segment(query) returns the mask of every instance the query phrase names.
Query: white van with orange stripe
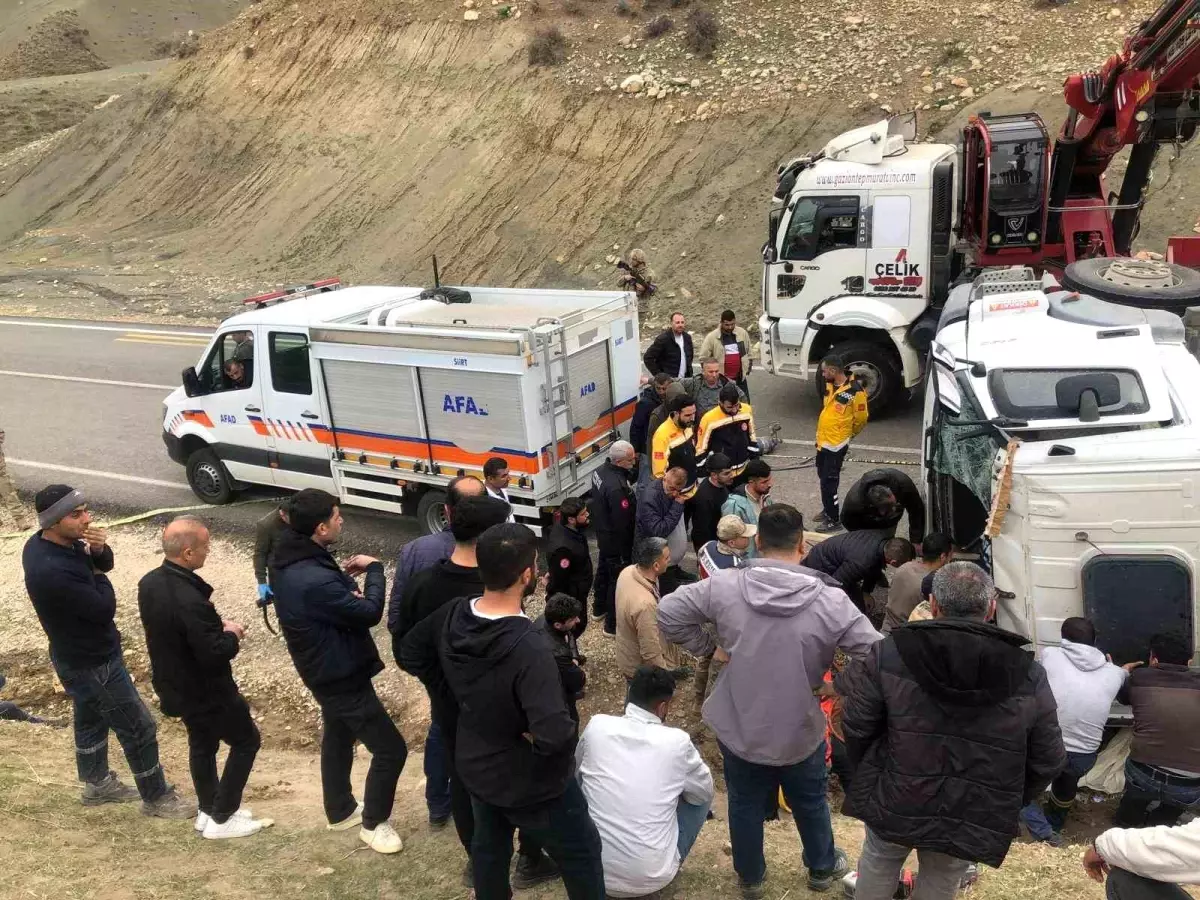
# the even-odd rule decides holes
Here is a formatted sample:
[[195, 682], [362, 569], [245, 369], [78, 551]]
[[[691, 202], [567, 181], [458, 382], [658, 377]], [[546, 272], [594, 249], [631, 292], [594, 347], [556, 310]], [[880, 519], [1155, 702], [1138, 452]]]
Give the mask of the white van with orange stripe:
[[197, 496], [209, 503], [227, 503], [241, 486], [255, 484], [290, 489], [320, 487], [340, 497], [343, 503], [418, 516], [425, 531], [442, 528], [446, 484], [461, 474], [481, 476], [486, 460], [504, 457], [514, 480], [509, 491], [516, 519], [538, 529], [544, 510], [585, 492], [609, 445], [627, 432], [639, 388], [640, 362], [636, 297], [632, 293], [484, 288], [344, 287], [334, 279], [248, 299], [251, 309], [222, 323], [198, 365], [183, 372], [183, 384], [164, 401], [164, 440], [171, 458], [187, 467], [187, 478]]

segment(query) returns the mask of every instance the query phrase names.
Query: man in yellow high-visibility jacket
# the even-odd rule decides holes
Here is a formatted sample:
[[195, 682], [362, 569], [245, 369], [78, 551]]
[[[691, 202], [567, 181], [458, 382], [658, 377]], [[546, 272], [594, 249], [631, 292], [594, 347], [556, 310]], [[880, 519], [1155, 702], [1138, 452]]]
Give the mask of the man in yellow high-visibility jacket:
[[822, 511], [814, 523], [814, 530], [821, 534], [840, 530], [838, 490], [842, 465], [852, 439], [858, 435], [867, 424], [868, 414], [867, 394], [857, 379], [837, 362], [826, 359], [822, 364], [822, 373], [826, 386], [823, 408], [818, 420], [816, 434], [816, 468], [819, 480], [822, 505]]
[[667, 407], [668, 417], [655, 432], [651, 440], [652, 474], [655, 479], [661, 479], [669, 468], [676, 467], [683, 468], [688, 474], [685, 493], [694, 489], [697, 481], [697, 464], [694, 440], [695, 402], [689, 395], [684, 394], [672, 398]]

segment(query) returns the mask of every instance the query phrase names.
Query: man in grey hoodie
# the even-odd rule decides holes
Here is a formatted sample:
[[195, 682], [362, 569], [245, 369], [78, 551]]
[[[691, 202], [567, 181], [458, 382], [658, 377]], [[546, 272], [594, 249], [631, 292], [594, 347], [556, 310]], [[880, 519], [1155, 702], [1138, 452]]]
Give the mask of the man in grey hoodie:
[[[763, 508], [757, 523], [758, 558], [746, 561], [745, 566], [680, 588], [660, 601], [657, 619], [662, 637], [701, 658], [711, 655], [727, 663], [703, 709], [703, 717], [716, 734], [722, 752], [729, 795], [729, 823], [734, 865], [744, 899], [755, 900], [764, 896], [763, 809], [781, 787], [800, 832], [810, 891], [827, 891], [850, 869], [846, 854], [835, 847], [826, 795], [826, 720], [814, 691], [819, 688], [838, 648], [852, 656], [862, 656], [882, 636], [828, 577], [801, 566], [804, 521], [794, 506], [777, 504]], [[713, 622], [716, 636], [704, 626]]]
[[1062, 622], [1060, 646], [1043, 648], [1041, 661], [1057, 705], [1057, 716], [1067, 757], [1067, 767], [1053, 780], [1044, 810], [1036, 800], [1021, 810], [1021, 821], [1035, 839], [1056, 846], [1062, 844], [1060, 835], [1077, 792], [1078, 782], [1094, 766], [1112, 705], [1132, 670], [1143, 663], [1134, 662], [1118, 668], [1096, 645], [1096, 632], [1093, 623], [1083, 617], [1070, 617]]

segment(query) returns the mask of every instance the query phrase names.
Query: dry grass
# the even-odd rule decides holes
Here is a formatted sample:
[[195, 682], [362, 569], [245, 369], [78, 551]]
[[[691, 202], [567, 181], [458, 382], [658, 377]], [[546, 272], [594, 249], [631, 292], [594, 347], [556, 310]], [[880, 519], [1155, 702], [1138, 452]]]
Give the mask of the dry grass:
[[702, 8], [697, 8], [690, 13], [687, 20], [684, 41], [686, 47], [691, 51], [701, 57], [709, 57], [713, 55], [719, 45], [719, 25], [716, 16], [709, 10]]
[[560, 29], [556, 25], [551, 27], [538, 29], [531, 40], [528, 50], [529, 66], [557, 66], [564, 62], [567, 56], [568, 42]]
[[643, 32], [645, 39], [655, 39], [664, 35], [672, 29], [674, 23], [672, 19], [665, 15], [658, 15], [644, 26]]

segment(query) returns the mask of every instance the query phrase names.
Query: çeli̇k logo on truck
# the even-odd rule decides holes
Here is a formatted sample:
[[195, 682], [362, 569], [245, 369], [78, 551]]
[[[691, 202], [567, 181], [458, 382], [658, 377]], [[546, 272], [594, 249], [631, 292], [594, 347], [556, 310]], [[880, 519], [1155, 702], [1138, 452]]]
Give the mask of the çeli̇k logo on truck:
[[917, 293], [921, 288], [925, 279], [920, 271], [920, 264], [909, 262], [907, 258], [907, 249], [900, 249], [893, 262], [880, 261], [874, 265], [874, 277], [869, 279], [868, 283], [873, 291], [879, 293]]

